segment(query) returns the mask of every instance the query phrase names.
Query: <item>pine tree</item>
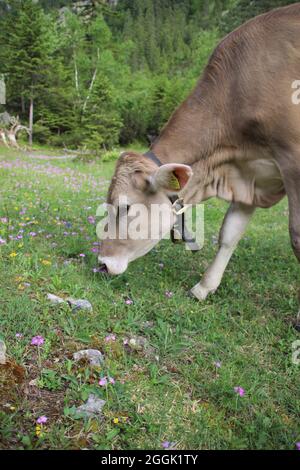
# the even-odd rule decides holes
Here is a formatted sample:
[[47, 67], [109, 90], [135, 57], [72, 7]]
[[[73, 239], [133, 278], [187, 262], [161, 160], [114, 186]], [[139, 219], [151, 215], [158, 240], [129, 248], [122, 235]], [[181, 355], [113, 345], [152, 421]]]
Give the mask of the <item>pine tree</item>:
[[104, 75], [99, 74], [96, 80], [84, 115], [82, 119], [81, 136], [82, 134], [82, 143], [97, 153], [98, 153], [104, 148], [109, 148], [118, 142], [120, 131], [122, 124], [118, 113], [113, 105], [113, 91], [109, 81]]
[[51, 48], [48, 30], [47, 19], [40, 6], [32, 0], [14, 0], [11, 5], [11, 10], [7, 17], [4, 30], [4, 39], [2, 35], [2, 41], [6, 38], [6, 59], [4, 64], [7, 75], [8, 95], [8, 99], [18, 99], [20, 103], [20, 111], [24, 114], [26, 110], [29, 112], [30, 145], [32, 143], [34, 108], [35, 99], [45, 92], [46, 85], [47, 67], [49, 64], [49, 52]]

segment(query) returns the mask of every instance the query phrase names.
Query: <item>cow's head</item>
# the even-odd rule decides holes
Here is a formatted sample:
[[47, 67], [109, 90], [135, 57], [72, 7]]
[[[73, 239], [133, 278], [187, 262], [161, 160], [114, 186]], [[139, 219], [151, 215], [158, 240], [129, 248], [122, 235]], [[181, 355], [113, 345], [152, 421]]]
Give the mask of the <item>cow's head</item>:
[[184, 187], [192, 176], [192, 171], [190, 167], [182, 164], [166, 164], [159, 167], [153, 162], [140, 154], [131, 152], [122, 154], [117, 163], [115, 171], [109, 190], [107, 200], [109, 209], [108, 222], [105, 227], [105, 235], [102, 240], [100, 249], [99, 262], [108, 273], [116, 275], [125, 272], [130, 262], [148, 253], [172, 228], [176, 219], [169, 196], [179, 193]]

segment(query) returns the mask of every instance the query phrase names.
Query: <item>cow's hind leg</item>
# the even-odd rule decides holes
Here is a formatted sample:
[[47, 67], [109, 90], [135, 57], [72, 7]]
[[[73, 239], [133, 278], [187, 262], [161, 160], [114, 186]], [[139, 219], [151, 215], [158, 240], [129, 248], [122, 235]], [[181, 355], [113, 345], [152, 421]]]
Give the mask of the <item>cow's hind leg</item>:
[[[300, 263], [300, 149], [298, 148], [293, 151], [278, 152], [277, 159], [282, 176], [289, 203], [289, 228], [292, 248], [297, 259]], [[299, 302], [300, 300], [300, 290], [299, 292]]]
[[220, 284], [226, 268], [237, 245], [244, 233], [251, 217], [255, 209], [255, 207], [239, 203], [232, 203], [226, 215], [221, 229], [219, 243], [219, 250], [214, 260], [205, 273], [200, 283], [195, 286], [191, 291], [191, 294], [199, 300], [205, 300], [208, 295], [216, 291]]

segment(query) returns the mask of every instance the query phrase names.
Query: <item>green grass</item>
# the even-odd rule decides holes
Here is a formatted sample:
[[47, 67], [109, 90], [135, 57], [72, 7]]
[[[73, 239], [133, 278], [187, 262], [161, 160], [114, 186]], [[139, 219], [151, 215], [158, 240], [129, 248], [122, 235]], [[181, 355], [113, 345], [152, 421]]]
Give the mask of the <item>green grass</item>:
[[[0, 247], [0, 334], [7, 346], [11, 369], [0, 369], [0, 448], [24, 449], [160, 449], [163, 441], [173, 441], [177, 449], [293, 449], [300, 438], [299, 366], [292, 364], [292, 343], [300, 337], [290, 323], [297, 310], [296, 293], [299, 282], [298, 266], [290, 248], [286, 200], [269, 211], [258, 210], [244, 239], [235, 253], [218, 292], [203, 303], [190, 299], [186, 293], [199, 279], [216, 251], [211, 239], [218, 231], [227, 205], [220, 201], [208, 201], [205, 210], [205, 246], [197, 256], [187, 253], [184, 248], [164, 241], [148, 255], [132, 264], [124, 276], [108, 279], [92, 272], [98, 261], [91, 249], [96, 241], [95, 227], [87, 221], [104, 197], [113, 164], [73, 162], [46, 162], [22, 157], [18, 164], [17, 153], [0, 149], [0, 217], [9, 219], [9, 223], [0, 223], [0, 237], [5, 240], [23, 230], [22, 239], [12, 240]], [[106, 400], [103, 421], [76, 419], [73, 408], [83, 403], [91, 391]], [[80, 311], [73, 313], [66, 307], [51, 306], [45, 297], [48, 292], [65, 297], [86, 298], [93, 304], [93, 313]], [[72, 353], [88, 347], [100, 349], [105, 355], [105, 364], [100, 371], [72, 361]], [[124, 339], [142, 335], [149, 343], [147, 350], [133, 351], [123, 345]], [[29, 344], [34, 335], [41, 335], [46, 339], [38, 357], [37, 348]], [[49, 418], [40, 436], [36, 435], [36, 418], [44, 414]], [[114, 376], [116, 383], [103, 390], [98, 384], [99, 377]], [[242, 399], [234, 393], [234, 386], [242, 386], [247, 393]], [[116, 334], [116, 341], [107, 343], [104, 338], [111, 333]], [[169, 300], [165, 295], [167, 289], [175, 294]], [[222, 368], [216, 369], [214, 361], [222, 361]], [[135, 302], [131, 305], [124, 304], [127, 297]], [[3, 168], [3, 161], [10, 163], [11, 168]]]

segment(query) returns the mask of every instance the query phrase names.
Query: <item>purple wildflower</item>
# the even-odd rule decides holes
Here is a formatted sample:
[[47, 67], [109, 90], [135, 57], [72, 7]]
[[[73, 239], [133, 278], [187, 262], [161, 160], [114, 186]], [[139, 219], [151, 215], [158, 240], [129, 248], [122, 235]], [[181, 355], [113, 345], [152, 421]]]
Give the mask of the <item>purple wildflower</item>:
[[235, 393], [239, 395], [241, 397], [243, 397], [245, 395], [245, 391], [242, 387], [238, 386], [236, 387], [234, 387], [234, 389]]
[[163, 441], [161, 445], [163, 449], [169, 449], [171, 446], [171, 442], [167, 441]]
[[37, 419], [36, 423], [37, 421], [37, 424], [45, 424], [48, 420], [49, 419], [45, 416], [41, 416]]
[[95, 218], [92, 216], [88, 216], [88, 218], [87, 219], [90, 224], [95, 224]]
[[33, 337], [31, 341], [31, 345], [40, 346], [43, 344], [44, 344], [44, 338], [42, 336], [38, 335], [38, 336]]

